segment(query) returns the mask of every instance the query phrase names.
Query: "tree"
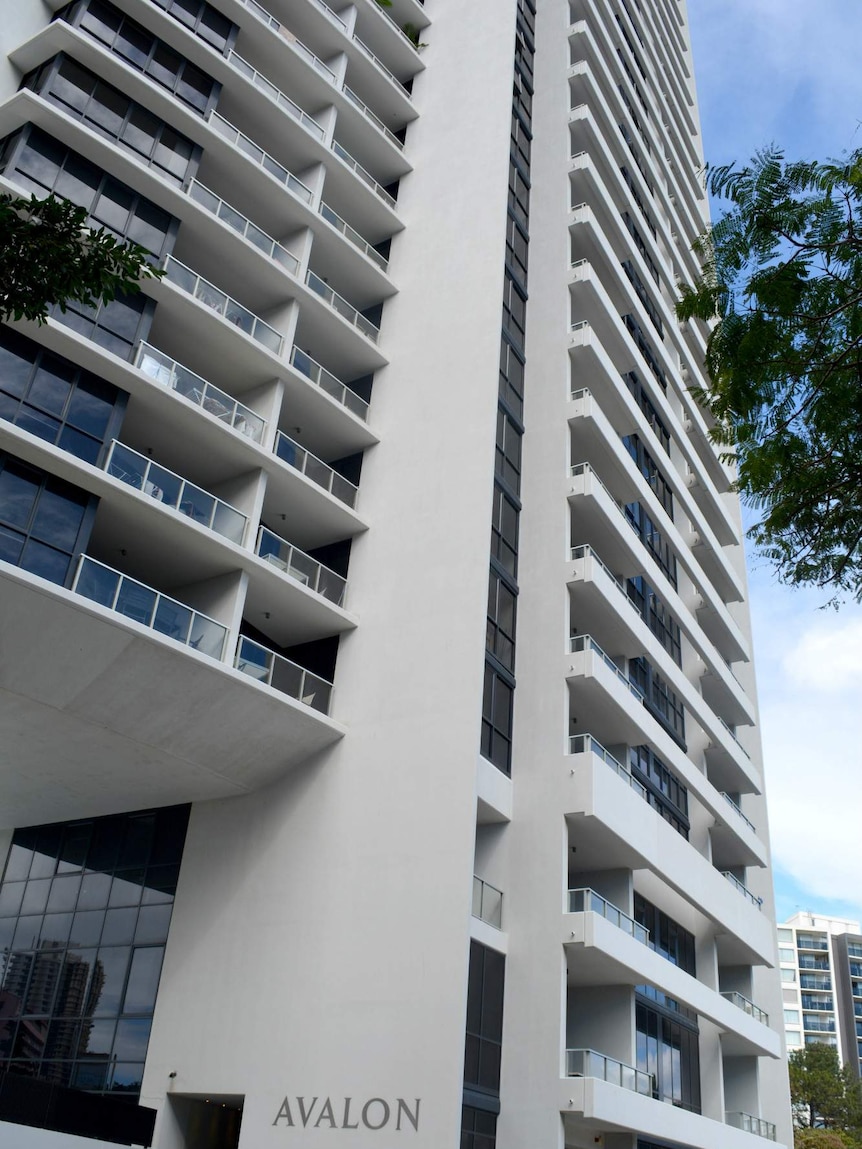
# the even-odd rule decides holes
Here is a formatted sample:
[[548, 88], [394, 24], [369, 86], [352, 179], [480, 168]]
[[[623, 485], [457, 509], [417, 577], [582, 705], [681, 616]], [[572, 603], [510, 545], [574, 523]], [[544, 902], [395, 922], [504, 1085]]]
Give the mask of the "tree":
[[87, 229], [87, 211], [57, 197], [23, 199], [7, 194], [0, 194], [0, 321], [26, 319], [44, 322], [51, 305], [57, 303], [64, 312], [68, 301], [75, 301], [87, 306], [110, 301], [120, 292], [138, 291], [140, 277], [159, 277], [162, 273], [148, 264], [149, 253], [137, 244], [122, 241], [104, 229]]
[[[841, 1135], [848, 1146], [862, 1143], [862, 1086], [848, 1065], [841, 1066], [835, 1047], [820, 1043], [813, 1043], [791, 1052], [788, 1060], [791, 1100], [794, 1113], [794, 1124], [800, 1129], [815, 1131], [827, 1130]], [[822, 1149], [828, 1148], [821, 1140]]]
[[786, 162], [782, 151], [772, 148], [759, 152], [748, 167], [725, 166], [707, 170], [707, 186], [714, 197], [727, 199], [731, 207], [694, 245], [702, 263], [702, 276], [692, 285], [681, 285], [680, 320], [716, 321], [706, 343], [709, 386], [694, 393], [715, 421], [710, 434], [738, 464], [737, 490], [761, 515], [749, 535], [775, 565], [781, 582], [829, 588], [836, 604], [846, 593], [862, 601], [862, 205], [862, 149], [842, 163]]

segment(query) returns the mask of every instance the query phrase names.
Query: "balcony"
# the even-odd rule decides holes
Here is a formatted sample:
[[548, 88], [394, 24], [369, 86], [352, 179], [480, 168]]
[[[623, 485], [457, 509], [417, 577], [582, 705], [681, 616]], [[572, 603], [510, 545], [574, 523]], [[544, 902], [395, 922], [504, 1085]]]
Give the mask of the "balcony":
[[71, 588], [76, 593], [190, 648], [219, 661], [223, 657], [227, 628], [209, 617], [193, 610], [184, 604], [87, 556], [81, 555]]
[[649, 946], [650, 942], [649, 930], [635, 922], [630, 916], [624, 913], [590, 888], [581, 888], [568, 890], [568, 913], [592, 912], [596, 913], [634, 939], [643, 944]]
[[644, 694], [630, 681], [628, 677], [590, 635], [575, 635], [570, 638], [569, 653], [575, 653], [590, 652], [598, 656], [601, 661], [609, 668], [639, 702], [645, 704]]
[[639, 1070], [589, 1049], [566, 1049], [566, 1076], [594, 1078], [651, 1098], [655, 1095], [655, 1081], [653, 1075]]
[[367, 420], [369, 404], [323, 367], [307, 353], [294, 345], [290, 357], [290, 363], [304, 376], [317, 385], [320, 389], [363, 421]]
[[735, 991], [721, 992], [722, 997], [729, 1001], [748, 1015], [763, 1024], [768, 1025], [769, 1021], [768, 1014], [764, 1010], [757, 1006], [742, 994]]
[[397, 206], [396, 201], [370, 174], [342, 145], [333, 139], [331, 148], [335, 155], [355, 173], [361, 181], [373, 191], [375, 195], [379, 198], [390, 208], [395, 211]]
[[178, 511], [199, 525], [224, 537], [238, 545], [242, 545], [248, 518], [231, 505], [205, 491], [114, 439], [102, 467], [106, 472], [162, 505]]
[[295, 581], [339, 606], [343, 606], [347, 583], [345, 579], [307, 554], [261, 525], [258, 532], [255, 553], [265, 561]]
[[312, 191], [286, 168], [215, 111], [209, 118], [208, 122], [215, 131], [235, 146], [237, 150], [273, 177], [298, 199], [310, 205], [314, 197]]
[[398, 87], [400, 93], [404, 95], [408, 100], [411, 99], [411, 95], [404, 84], [355, 33], [353, 36], [353, 42], [366, 58], [372, 61], [381, 72]]
[[500, 930], [502, 929], [502, 914], [503, 896], [502, 892], [478, 877], [474, 875], [473, 880], [472, 907], [472, 916]]
[[730, 871], [722, 871], [722, 875], [733, 885], [736, 890], [740, 893], [754, 906], [759, 910], [762, 910], [763, 899], [754, 894], [738, 879]]
[[321, 141], [325, 138], [325, 130], [319, 123], [235, 51], [231, 50], [227, 57], [230, 64], [243, 75], [315, 138]]
[[309, 269], [305, 279], [306, 285], [319, 296], [340, 316], [374, 343], [378, 343], [379, 329], [361, 314], [358, 310], [326, 284], [323, 280]]
[[727, 793], [722, 791], [721, 795], [734, 811], [737, 816], [756, 834], [756, 828], [752, 822], [746, 817], [739, 806]]
[[279, 430], [276, 438], [275, 453], [283, 461], [352, 509], [355, 507], [358, 488], [328, 465]]
[[258, 249], [268, 258], [279, 264], [292, 275], [296, 275], [300, 266], [298, 258], [241, 213], [197, 180], [192, 180], [187, 193], [189, 197], [223, 222]]
[[324, 714], [328, 714], [332, 690], [332, 684], [281, 655], [245, 637], [240, 636], [234, 661], [235, 668], [244, 674], [301, 703]]
[[169, 255], [164, 262], [166, 279], [237, 327], [245, 334], [275, 354], [282, 354], [284, 341], [280, 333], [218, 288]]
[[[264, 24], [279, 36], [296, 51], [316, 70], [330, 82], [335, 83], [335, 73], [303, 43], [295, 37], [291, 31], [283, 25], [262, 6], [254, 0], [238, 0]], [[317, 6], [324, 10], [333, 21], [343, 29], [347, 28], [338, 16], [320, 0], [320, 4], [315, 0]]]
[[399, 151], [403, 150], [404, 144], [352, 89], [345, 84], [342, 90], [344, 94], [354, 106], [358, 108]]
[[139, 369], [157, 383], [175, 391], [220, 422], [257, 443], [261, 442], [267, 423], [247, 407], [157, 349], [142, 341], [139, 345], [134, 362]]
[[594, 738], [590, 734], [570, 736], [568, 753], [572, 755], [586, 753], [592, 753], [607, 765], [642, 798], [647, 801], [647, 789], [631, 774], [629, 770], [614, 757]]
[[353, 228], [325, 203], [321, 201], [319, 209], [320, 215], [337, 230], [355, 247], [379, 267], [383, 271], [388, 271], [388, 261]]
[[776, 1141], [776, 1128], [775, 1124], [743, 1112], [726, 1112], [725, 1117], [726, 1124], [732, 1127], [764, 1138], [772, 1141]]

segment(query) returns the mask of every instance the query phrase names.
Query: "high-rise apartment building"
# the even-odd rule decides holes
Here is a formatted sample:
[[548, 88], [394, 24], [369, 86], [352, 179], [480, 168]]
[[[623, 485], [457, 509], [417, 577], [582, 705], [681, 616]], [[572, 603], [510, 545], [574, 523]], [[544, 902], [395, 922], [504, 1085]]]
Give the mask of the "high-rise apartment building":
[[6, 861], [0, 916], [0, 1142], [22, 1148], [76, 1145], [73, 1134], [167, 1149], [263, 1149], [357, 1145], [478, 1148], [743, 1149], [790, 1136], [766, 822], [738, 504], [688, 386], [700, 381], [706, 330], [674, 319], [675, 282], [697, 271], [690, 245], [707, 220], [686, 9], [681, 0], [425, 0], [43, 0], [5, 6], [0, 84], [0, 176], [4, 190], [66, 196], [115, 233], [144, 245], [166, 275], [132, 296], [0, 330], [0, 797]]
[[777, 928], [786, 1038], [788, 1052], [808, 1044], [821, 1043], [835, 1047], [842, 1064], [849, 1064], [857, 1076], [862, 1077], [862, 932], [858, 921], [799, 911]]

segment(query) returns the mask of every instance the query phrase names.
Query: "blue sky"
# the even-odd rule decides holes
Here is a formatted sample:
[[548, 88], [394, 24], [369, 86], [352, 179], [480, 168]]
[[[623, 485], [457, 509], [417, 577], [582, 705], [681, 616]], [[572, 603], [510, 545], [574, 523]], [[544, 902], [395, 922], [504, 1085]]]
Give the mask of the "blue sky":
[[[779, 921], [801, 908], [851, 918], [862, 918], [862, 607], [847, 604], [838, 612], [820, 609], [827, 597], [815, 590], [793, 591], [778, 585], [767, 564], [750, 554], [750, 592]], [[862, 34], [862, 2], [847, 0], [688, 0], [705, 154], [710, 163], [745, 162], [756, 149], [775, 141], [793, 158], [835, 158], [862, 145], [862, 72], [858, 60]]]

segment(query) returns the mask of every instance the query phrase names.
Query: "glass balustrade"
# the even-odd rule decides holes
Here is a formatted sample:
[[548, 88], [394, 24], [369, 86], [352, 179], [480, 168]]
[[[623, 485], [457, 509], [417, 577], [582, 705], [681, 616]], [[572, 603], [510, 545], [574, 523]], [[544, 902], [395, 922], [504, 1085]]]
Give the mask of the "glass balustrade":
[[751, 830], [755, 832], [757, 831], [754, 825], [745, 815], [737, 803], [725, 792], [721, 792], [722, 796], [725, 800], [733, 809], [739, 818], [748, 825]]
[[410, 98], [410, 93], [405, 85], [380, 59], [359, 37], [354, 34], [353, 41], [364, 55], [369, 59], [392, 81], [397, 85], [402, 92]]
[[502, 908], [503, 896], [502, 892], [483, 880], [474, 875], [473, 880], [472, 916], [477, 918], [498, 929], [502, 929]]
[[648, 794], [646, 788], [636, 779], [632, 775], [629, 770], [614, 757], [594, 738], [589, 734], [569, 736], [569, 754], [593, 753], [609, 766], [633, 789], [644, 799], [648, 801]]
[[323, 12], [331, 22], [332, 22], [346, 31], [347, 24], [322, 0], [312, 0], [315, 6]]
[[568, 1049], [566, 1053], [566, 1074], [570, 1077], [588, 1077], [595, 1078], [626, 1089], [647, 1097], [654, 1097], [654, 1076], [589, 1049]]
[[738, 879], [730, 871], [722, 871], [723, 876], [752, 904], [758, 909], [762, 909], [762, 905], [763, 899], [754, 894]]
[[281, 655], [241, 635], [233, 664], [237, 670], [259, 682], [263, 683], [307, 706], [328, 715], [332, 689], [332, 684]]
[[218, 288], [169, 255], [164, 262], [167, 280], [180, 288], [274, 353], [279, 354], [283, 347], [283, 338], [280, 333]]
[[743, 1112], [725, 1112], [725, 1123], [733, 1127], [765, 1138], [774, 1141], [776, 1140], [776, 1126], [772, 1123]]
[[264, 253], [267, 257], [278, 263], [294, 275], [299, 271], [299, 259], [251, 221], [197, 180], [192, 180], [187, 193], [192, 200], [203, 207]]
[[258, 556], [290, 578], [339, 606], [343, 605], [347, 584], [344, 578], [264, 527], [259, 528], [255, 551]]
[[136, 580], [125, 575], [85, 555], [81, 555], [71, 590], [86, 598], [218, 661], [223, 657], [227, 628], [214, 620]]
[[331, 288], [318, 276], [310, 270], [306, 274], [305, 284], [322, 299], [338, 314], [350, 324], [355, 327], [367, 337], [376, 343], [379, 337], [379, 329], [367, 319], [361, 315], [359, 311]]
[[356, 486], [314, 455], [279, 430], [276, 438], [275, 451], [278, 457], [319, 486], [330, 493], [350, 507], [354, 507], [358, 490]]
[[311, 190], [287, 169], [245, 135], [216, 112], [212, 112], [208, 120], [209, 125], [224, 138], [236, 146], [239, 151], [280, 182], [299, 199], [310, 204], [314, 198]]
[[369, 404], [324, 368], [305, 352], [294, 346], [289, 360], [293, 366], [328, 395], [363, 420], [367, 419]]
[[722, 997], [731, 1002], [745, 1013], [762, 1023], [768, 1025], [768, 1014], [739, 992], [733, 991], [721, 992]]
[[364, 103], [356, 93], [345, 84], [342, 89], [343, 93], [350, 101], [356, 107], [385, 135], [387, 139], [401, 151], [404, 147], [403, 143], [369, 107]]
[[589, 652], [596, 654], [615, 675], [640, 702], [644, 703], [644, 694], [629, 680], [626, 675], [593, 639], [588, 635], [575, 635], [570, 638], [570, 653]]
[[389, 206], [394, 209], [396, 208], [396, 201], [340, 144], [333, 140], [331, 146], [333, 152], [354, 171], [357, 176], [368, 186]]
[[591, 889], [585, 888], [568, 890], [568, 913], [592, 912], [597, 913], [625, 933], [644, 945], [650, 945], [650, 935], [648, 930]]
[[135, 366], [160, 385], [171, 388], [229, 427], [260, 444], [266, 425], [265, 420], [229, 395], [147, 343], [141, 342], [136, 353]]
[[[335, 80], [335, 73], [315, 55], [306, 45], [296, 38], [290, 30], [283, 25], [262, 6], [254, 0], [238, 0], [273, 31], [285, 40], [317, 70], [331, 82]], [[339, 25], [345, 27], [342, 21], [327, 9]]]
[[235, 51], [231, 50], [227, 57], [232, 66], [249, 80], [290, 116], [300, 123], [302, 127], [317, 139], [324, 140], [325, 130], [319, 123]]
[[354, 229], [341, 218], [333, 209], [321, 201], [319, 208], [320, 215], [347, 238], [350, 242], [384, 271], [388, 269], [388, 261]]
[[247, 521], [246, 516], [235, 508], [114, 439], [103, 466], [106, 472], [165, 506], [178, 510], [198, 524], [241, 546]]

